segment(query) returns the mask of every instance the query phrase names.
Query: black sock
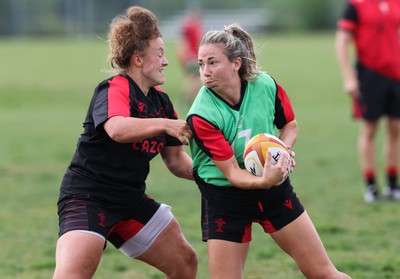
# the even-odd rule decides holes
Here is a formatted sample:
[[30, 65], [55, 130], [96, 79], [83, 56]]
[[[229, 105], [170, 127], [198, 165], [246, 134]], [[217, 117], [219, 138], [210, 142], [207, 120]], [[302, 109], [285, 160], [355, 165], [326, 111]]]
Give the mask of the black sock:
[[366, 178], [366, 186], [368, 187], [373, 185], [376, 186], [376, 184], [375, 177], [369, 177], [371, 178]]
[[389, 175], [387, 176], [388, 186], [392, 189], [393, 189], [397, 187], [397, 175]]

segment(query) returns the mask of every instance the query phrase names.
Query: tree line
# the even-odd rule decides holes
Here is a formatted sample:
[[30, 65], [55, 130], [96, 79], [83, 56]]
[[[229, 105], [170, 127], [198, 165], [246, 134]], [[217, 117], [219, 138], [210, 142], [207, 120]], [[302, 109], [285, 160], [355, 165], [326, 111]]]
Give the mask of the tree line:
[[218, 1], [212, 0], [170, 0], [166, 1], [154, 0], [27, 0], [0, 0], [0, 36], [22, 36], [83, 35], [91, 33], [101, 33], [105, 32], [110, 20], [130, 5], [140, 5], [150, 9], [156, 13], [160, 20], [168, 20], [168, 17], [194, 7], [209, 10], [229, 9], [265, 9], [269, 11], [269, 28], [277, 30], [317, 30], [334, 28], [336, 21], [340, 14], [346, 0], [222, 0]]

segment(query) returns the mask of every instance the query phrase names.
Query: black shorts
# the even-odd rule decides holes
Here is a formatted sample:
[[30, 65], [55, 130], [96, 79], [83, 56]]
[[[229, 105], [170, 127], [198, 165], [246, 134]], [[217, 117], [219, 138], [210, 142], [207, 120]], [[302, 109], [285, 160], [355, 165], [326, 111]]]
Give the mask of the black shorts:
[[377, 121], [381, 116], [385, 115], [392, 118], [400, 118], [400, 82], [395, 80], [384, 77], [371, 70], [364, 67], [358, 64], [357, 67], [358, 76], [361, 94], [359, 99], [354, 101], [353, 114], [355, 118], [362, 118], [369, 121]]
[[267, 190], [244, 190], [233, 187], [220, 187], [207, 184], [199, 185], [199, 188], [202, 193], [202, 237], [204, 242], [210, 239], [220, 239], [240, 243], [250, 242], [252, 238], [251, 233], [251, 229], [252, 223], [259, 223], [263, 228], [266, 233], [272, 233], [282, 228], [293, 221], [304, 212], [304, 208], [292, 188], [289, 177], [285, 182], [278, 186]]
[[143, 197], [130, 207], [108, 206], [93, 200], [88, 196], [66, 196], [60, 199], [58, 203], [59, 227], [59, 236], [69, 231], [79, 230], [91, 232], [101, 236], [106, 240], [110, 241], [116, 248], [120, 248], [126, 241], [134, 236], [147, 224], [160, 207], [160, 204], [143, 193]]

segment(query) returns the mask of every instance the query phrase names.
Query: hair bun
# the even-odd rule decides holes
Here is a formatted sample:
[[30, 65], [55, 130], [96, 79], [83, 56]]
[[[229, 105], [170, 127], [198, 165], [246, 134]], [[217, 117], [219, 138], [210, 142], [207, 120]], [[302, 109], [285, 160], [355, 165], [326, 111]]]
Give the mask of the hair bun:
[[158, 22], [157, 18], [154, 13], [144, 8], [138, 6], [134, 6], [129, 8], [126, 12], [127, 17], [130, 19], [133, 24], [137, 26], [138, 36], [143, 39], [148, 39], [153, 37], [156, 35], [160, 35], [160, 32], [158, 28]]

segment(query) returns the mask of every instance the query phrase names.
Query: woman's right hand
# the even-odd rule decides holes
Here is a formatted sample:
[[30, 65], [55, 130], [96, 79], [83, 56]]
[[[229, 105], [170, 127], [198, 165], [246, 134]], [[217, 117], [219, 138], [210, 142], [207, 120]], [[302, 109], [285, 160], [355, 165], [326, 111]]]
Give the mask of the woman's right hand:
[[344, 87], [345, 92], [346, 92], [352, 97], [356, 99], [359, 97], [360, 93], [359, 84], [358, 80], [355, 75], [356, 74], [353, 74], [351, 75], [345, 79], [343, 87]]
[[192, 138], [192, 132], [189, 126], [185, 120], [179, 120], [181, 119], [176, 120], [170, 119], [166, 119], [166, 123], [165, 132], [170, 135], [179, 139], [184, 145], [188, 145], [188, 143], [185, 138], [190, 139]]

